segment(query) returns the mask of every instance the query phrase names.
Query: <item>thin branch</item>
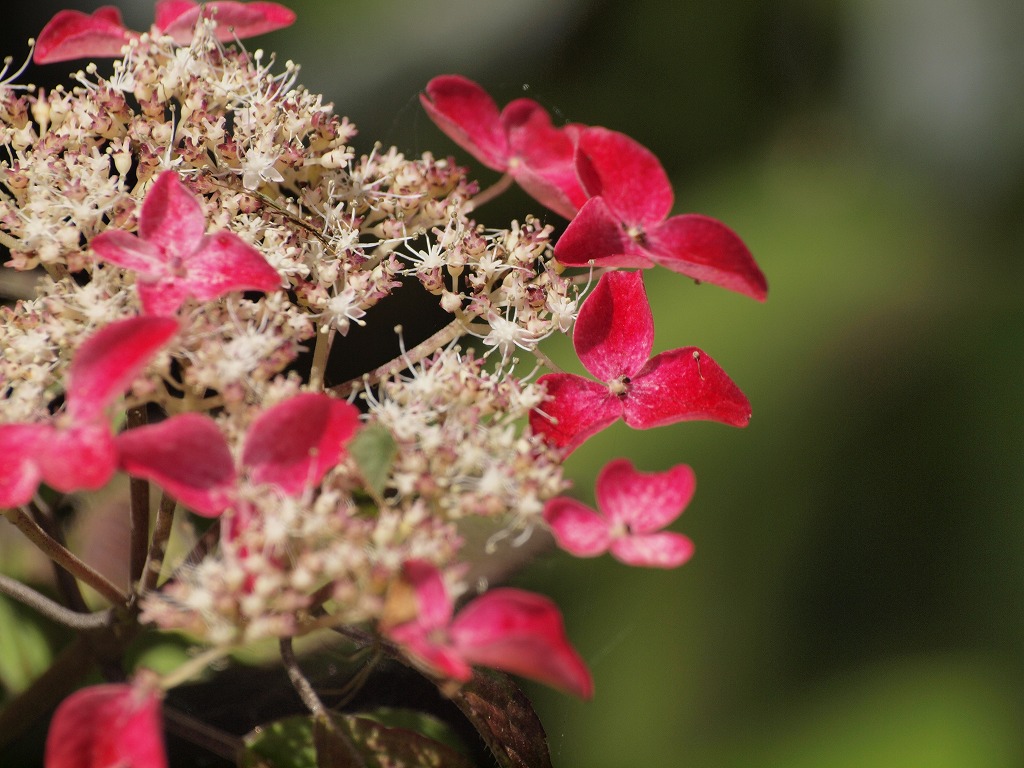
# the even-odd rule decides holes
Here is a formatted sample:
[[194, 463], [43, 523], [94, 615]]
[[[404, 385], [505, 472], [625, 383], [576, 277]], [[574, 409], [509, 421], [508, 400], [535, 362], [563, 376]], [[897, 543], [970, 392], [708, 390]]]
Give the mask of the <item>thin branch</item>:
[[177, 505], [175, 499], [165, 492], [161, 498], [154, 527], [152, 540], [142, 575], [142, 579], [139, 591], [140, 595], [156, 588], [162, 567], [167, 545], [173, 526], [175, 509]]
[[489, 202], [505, 192], [512, 184], [514, 180], [512, 176], [506, 173], [495, 184], [479, 193], [467, 202], [463, 207], [463, 211], [467, 214]]
[[[129, 584], [136, 584], [143, 575], [149, 543], [150, 499], [150, 485], [148, 480], [132, 477], [130, 481], [130, 541]], [[145, 405], [128, 409], [127, 418], [128, 428], [133, 429], [144, 425], [148, 422]]]
[[[82, 594], [80, 586], [72, 574], [55, 563], [51, 561], [57, 585], [66, 605], [79, 613], [87, 613], [89, 609]], [[37, 525], [60, 545], [66, 549], [67, 545], [62, 529], [55, 523], [51, 510], [44, 507], [40, 499], [29, 504], [29, 512]]]
[[122, 606], [127, 603], [128, 597], [120, 589], [104, 576], [76, 556], [49, 534], [21, 508], [3, 511], [3, 514], [34, 544], [53, 561], [78, 579], [88, 584], [112, 604]]
[[326, 712], [326, 708], [309, 681], [302, 672], [294, 653], [291, 638], [283, 637], [280, 641], [280, 650], [285, 669], [290, 681], [305, 705], [314, 717], [320, 717]]
[[244, 744], [242, 739], [212, 726], [196, 718], [186, 714], [170, 706], [165, 706], [163, 712], [165, 724], [169, 732], [202, 748], [211, 753], [234, 763]]
[[0, 592], [13, 598], [53, 621], [78, 631], [89, 631], [109, 626], [112, 613], [110, 609], [93, 613], [79, 613], [63, 606], [21, 582], [6, 575], [0, 574]]

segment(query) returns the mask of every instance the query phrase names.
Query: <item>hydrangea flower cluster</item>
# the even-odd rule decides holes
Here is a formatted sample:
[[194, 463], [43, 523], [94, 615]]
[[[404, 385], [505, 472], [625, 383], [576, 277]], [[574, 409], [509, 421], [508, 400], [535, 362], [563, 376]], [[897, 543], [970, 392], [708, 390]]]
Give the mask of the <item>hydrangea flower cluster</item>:
[[[9, 78], [0, 83], [0, 244], [9, 252], [4, 267], [37, 275], [35, 295], [0, 308], [0, 508], [34, 543], [118, 610], [100, 614], [96, 628], [123, 639], [126, 625], [186, 632], [215, 656], [257, 639], [276, 638], [298, 691], [316, 718], [326, 715], [290, 652], [291, 640], [328, 627], [420, 670], [455, 698], [481, 665], [519, 674], [589, 698], [594, 685], [551, 600], [519, 590], [469, 583], [463, 525], [483, 517], [495, 535], [517, 542], [547, 530], [565, 551], [584, 557], [608, 552], [632, 566], [676, 567], [689, 558], [693, 545], [678, 533], [659, 531], [679, 514], [694, 492], [693, 472], [683, 464], [662, 473], [641, 473], [619, 458], [603, 470], [596, 489], [603, 516], [568, 498], [562, 462], [583, 441], [620, 418], [639, 430], [693, 418], [744, 426], [751, 415], [747, 398], [711, 358], [693, 346], [652, 355], [654, 324], [640, 270], [658, 266], [764, 300], [766, 280], [740, 239], [723, 224], [698, 214], [670, 217], [672, 190], [656, 157], [627, 136], [599, 127], [553, 125], [542, 105], [522, 98], [500, 109], [479, 85], [453, 74], [433, 79], [421, 103], [439, 128], [504, 180], [484, 192], [454, 160], [374, 145], [362, 155], [353, 148], [355, 126], [297, 83], [298, 68], [248, 51], [236, 40], [288, 25], [295, 15], [273, 2], [159, 0], [149, 32], [128, 31], [115, 8], [61, 12], [39, 33], [36, 63], [113, 57], [113, 75], [102, 77], [93, 63], [74, 75], [75, 86], [43, 92]], [[59, 708], [49, 735], [47, 766], [163, 765], [159, 706], [164, 691], [195, 673], [197, 665], [159, 680], [149, 673], [80, 691]], [[142, 546], [127, 594], [81, 561], [45, 524], [63, 495], [98, 489], [119, 474], [131, 479], [131, 515]], [[413, 282], [434, 296], [450, 320], [413, 347], [391, 361], [349, 381], [331, 381], [329, 361], [355, 327], [374, 323], [374, 307]], [[561, 237], [536, 217], [497, 228], [476, 221], [476, 211], [513, 181], [570, 224]], [[216, 521], [184, 564], [162, 563], [173, 521], [187, 512]], [[571, 332], [582, 366], [600, 381], [556, 370], [538, 346], [550, 335]], [[148, 487], [163, 493], [151, 530]], [[481, 590], [456, 612], [456, 599]]]

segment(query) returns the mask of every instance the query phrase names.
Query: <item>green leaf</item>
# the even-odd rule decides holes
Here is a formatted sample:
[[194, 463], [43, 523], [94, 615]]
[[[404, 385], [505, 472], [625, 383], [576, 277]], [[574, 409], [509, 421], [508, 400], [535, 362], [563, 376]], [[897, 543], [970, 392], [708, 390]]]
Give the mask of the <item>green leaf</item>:
[[307, 715], [287, 718], [258, 727], [243, 738], [243, 749], [237, 761], [240, 768], [318, 768], [316, 750], [314, 746], [312, 718]]
[[365, 761], [366, 768], [473, 768], [473, 764], [467, 756], [438, 741], [411, 730], [388, 727], [373, 719], [356, 715], [337, 716], [335, 722], [347, 729], [348, 734]]
[[374, 721], [386, 727], [414, 732], [434, 741], [441, 743], [458, 752], [467, 752], [466, 746], [449, 724], [430, 713], [412, 709], [392, 707], [380, 707], [370, 711], [360, 713], [356, 716]]
[[37, 615], [0, 596], [0, 686], [12, 694], [22, 691], [48, 668], [53, 659], [53, 653], [47, 634]]
[[369, 489], [379, 497], [383, 492], [397, 452], [397, 445], [387, 428], [379, 424], [369, 424], [361, 429], [348, 445], [349, 452], [353, 457]]
[[462, 686], [452, 697], [453, 701], [472, 723], [491, 751], [501, 768], [552, 768], [545, 731], [530, 701], [509, 675], [490, 670], [478, 669], [471, 680]]

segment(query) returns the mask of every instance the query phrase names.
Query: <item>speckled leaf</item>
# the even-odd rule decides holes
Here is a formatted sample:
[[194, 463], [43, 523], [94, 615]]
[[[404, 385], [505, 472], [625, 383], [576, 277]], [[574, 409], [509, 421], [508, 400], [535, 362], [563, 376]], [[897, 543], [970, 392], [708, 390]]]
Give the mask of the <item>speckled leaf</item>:
[[473, 768], [473, 763], [467, 756], [446, 745], [413, 730], [385, 726], [375, 719], [353, 715], [345, 715], [336, 718], [336, 722], [345, 730], [358, 751], [365, 761], [366, 768], [461, 768]]
[[317, 756], [313, 741], [313, 729], [311, 716], [294, 716], [258, 727], [243, 738], [243, 747], [236, 760], [240, 768], [317, 768]]
[[470, 682], [464, 684], [452, 698], [454, 702], [475, 727], [493, 754], [500, 768], [551, 768], [550, 754], [544, 729], [531, 703], [510, 676], [489, 670], [478, 669]]
[[356, 435], [349, 444], [348, 449], [358, 465], [360, 471], [370, 490], [378, 495], [382, 495], [397, 452], [397, 445], [387, 428], [379, 424], [369, 424]]

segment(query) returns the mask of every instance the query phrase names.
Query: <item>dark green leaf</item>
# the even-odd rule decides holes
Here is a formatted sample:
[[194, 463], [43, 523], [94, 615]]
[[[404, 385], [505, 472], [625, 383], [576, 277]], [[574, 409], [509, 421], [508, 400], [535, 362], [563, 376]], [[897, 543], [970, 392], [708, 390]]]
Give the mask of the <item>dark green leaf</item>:
[[257, 728], [243, 738], [244, 747], [237, 760], [240, 768], [318, 768], [312, 732], [312, 718], [307, 715], [286, 718]]

